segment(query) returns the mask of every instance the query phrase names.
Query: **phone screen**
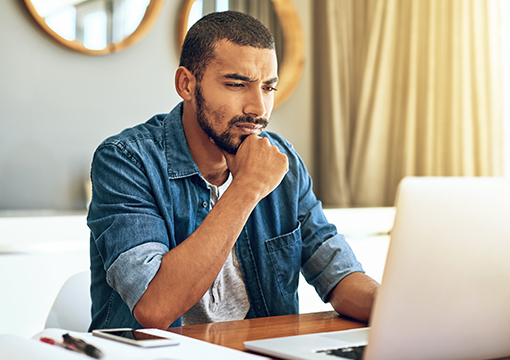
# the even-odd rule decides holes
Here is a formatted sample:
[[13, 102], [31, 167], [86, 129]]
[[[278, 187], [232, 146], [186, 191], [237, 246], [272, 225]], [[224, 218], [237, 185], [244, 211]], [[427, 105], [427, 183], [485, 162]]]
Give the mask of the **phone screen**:
[[127, 331], [103, 331], [113, 335], [117, 336], [134, 340], [169, 340], [166, 338], [157, 336], [149, 334], [135, 330], [131, 330]]
[[179, 341], [175, 339], [162, 336], [154, 335], [144, 331], [125, 328], [120, 328], [116, 329], [112, 329], [92, 330], [92, 335], [129, 344], [142, 347], [158, 347], [163, 346], [178, 345]]

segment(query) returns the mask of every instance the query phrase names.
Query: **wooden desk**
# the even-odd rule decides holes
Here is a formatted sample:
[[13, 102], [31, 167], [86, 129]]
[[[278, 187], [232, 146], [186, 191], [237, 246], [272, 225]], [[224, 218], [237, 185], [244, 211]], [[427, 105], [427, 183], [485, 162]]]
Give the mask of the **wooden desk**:
[[[201, 340], [239, 350], [246, 351], [243, 346], [244, 341], [256, 340], [277, 337], [332, 331], [344, 330], [364, 327], [368, 325], [339, 316], [334, 310], [329, 312], [324, 312], [253, 319], [246, 320], [187, 326], [172, 328], [170, 331]], [[498, 360], [510, 360], [509, 356]]]
[[368, 325], [341, 317], [334, 311], [324, 312], [295, 315], [289, 315], [236, 321], [205, 324], [177, 327], [170, 329], [170, 331], [197, 339], [239, 350], [245, 351], [243, 343], [246, 341], [285, 336], [308, 334], [312, 333], [343, 330], [364, 327]]

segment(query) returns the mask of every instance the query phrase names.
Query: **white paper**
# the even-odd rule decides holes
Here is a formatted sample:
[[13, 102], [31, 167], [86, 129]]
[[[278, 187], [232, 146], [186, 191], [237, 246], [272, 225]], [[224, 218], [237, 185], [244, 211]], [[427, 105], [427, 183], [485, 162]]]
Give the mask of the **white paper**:
[[81, 339], [101, 350], [104, 355], [100, 360], [185, 360], [192, 359], [225, 360], [234, 359], [259, 360], [264, 358], [256, 355], [216, 345], [174, 333], [155, 329], [148, 329], [144, 331], [158, 335], [179, 340], [179, 345], [168, 346], [155, 348], [143, 348], [93, 336], [89, 333], [76, 332], [59, 329], [47, 329], [35, 335], [32, 339], [26, 339], [13, 335], [0, 335], [0, 354], [2, 359], [8, 360], [29, 359], [58, 360], [62, 359], [75, 360], [83, 359], [91, 360], [91, 357], [39, 341], [40, 337], [47, 337], [62, 343], [62, 335], [66, 333]]
[[55, 346], [50, 345], [34, 340], [27, 339], [13, 334], [4, 334], [0, 336], [0, 358], [3, 360], [25, 360], [29, 359], [46, 360], [83, 360], [85, 356], [89, 360], [93, 358]]

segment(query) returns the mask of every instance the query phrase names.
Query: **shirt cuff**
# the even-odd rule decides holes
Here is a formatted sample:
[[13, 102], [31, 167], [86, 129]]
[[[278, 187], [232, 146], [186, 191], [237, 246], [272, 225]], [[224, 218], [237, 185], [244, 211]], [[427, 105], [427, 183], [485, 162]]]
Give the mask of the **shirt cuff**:
[[326, 298], [330, 292], [343, 278], [352, 273], [357, 272], [364, 272], [362, 266], [357, 260], [352, 250], [346, 241], [343, 235], [337, 234], [322, 244], [302, 267], [302, 272], [304, 277], [309, 284], [315, 287], [317, 293], [324, 302], [327, 302]]
[[156, 274], [160, 267], [163, 255], [170, 250], [166, 246], [158, 242], [150, 242], [135, 247], [122, 253], [114, 262], [107, 271], [106, 280], [111, 287], [116, 290], [132, 312], [135, 306]]

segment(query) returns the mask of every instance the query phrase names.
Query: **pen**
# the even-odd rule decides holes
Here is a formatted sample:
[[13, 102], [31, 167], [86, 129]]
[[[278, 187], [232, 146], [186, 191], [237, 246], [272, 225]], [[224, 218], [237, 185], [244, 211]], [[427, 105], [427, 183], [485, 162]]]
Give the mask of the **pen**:
[[81, 353], [78, 349], [69, 345], [65, 343], [60, 343], [51, 338], [46, 337], [42, 337], [41, 336], [40, 341], [44, 343], [61, 347], [65, 349]]
[[65, 334], [63, 335], [64, 343], [65, 343], [75, 347], [80, 351], [86, 354], [87, 355], [98, 359], [102, 357], [103, 355], [101, 351], [93, 345], [89, 344], [82, 340], [72, 336], [69, 334]]

